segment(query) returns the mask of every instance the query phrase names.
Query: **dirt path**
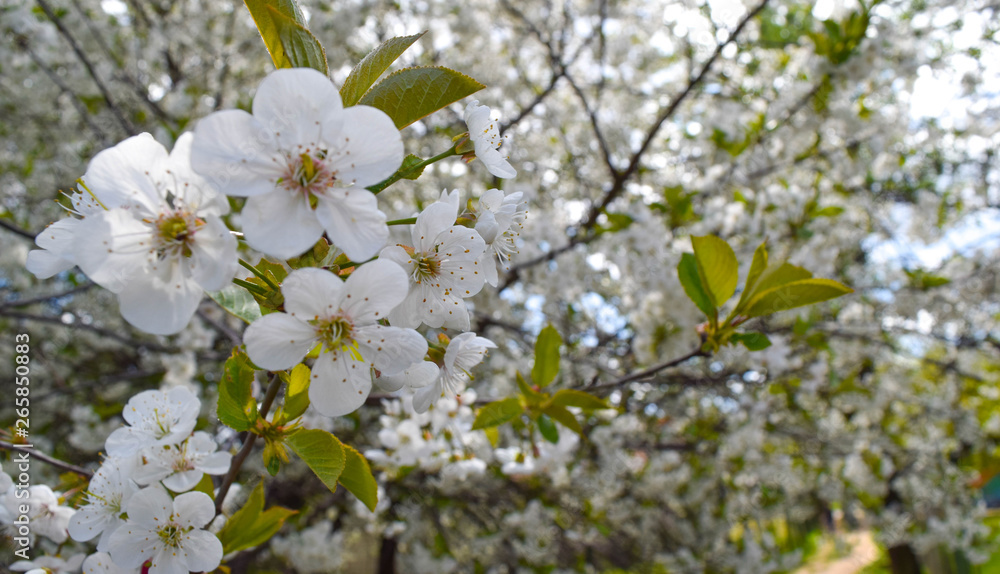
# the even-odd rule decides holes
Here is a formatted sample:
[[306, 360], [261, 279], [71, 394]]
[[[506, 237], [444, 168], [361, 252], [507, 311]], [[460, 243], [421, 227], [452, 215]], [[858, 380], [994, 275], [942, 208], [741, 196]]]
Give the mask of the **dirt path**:
[[849, 555], [834, 559], [834, 542], [828, 542], [810, 562], [797, 570], [793, 574], [856, 574], [877, 559], [879, 555], [879, 550], [870, 531], [848, 533], [842, 536], [841, 540], [849, 549]]

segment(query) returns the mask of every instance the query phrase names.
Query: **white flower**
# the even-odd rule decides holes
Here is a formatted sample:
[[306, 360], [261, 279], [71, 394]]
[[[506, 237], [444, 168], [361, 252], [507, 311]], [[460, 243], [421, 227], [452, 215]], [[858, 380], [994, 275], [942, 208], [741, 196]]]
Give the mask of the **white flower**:
[[361, 406], [372, 390], [373, 369], [389, 375], [397, 374], [421, 359], [427, 351], [427, 341], [414, 330], [378, 325], [377, 321], [383, 318], [406, 296], [407, 284], [405, 273], [394, 263], [378, 260], [360, 267], [344, 282], [330, 272], [314, 268], [299, 269], [288, 275], [281, 287], [287, 313], [272, 313], [257, 320], [246, 330], [244, 338], [250, 359], [263, 369], [280, 370], [294, 366], [318, 343], [322, 343], [322, 350], [312, 369], [312, 379], [309, 392], [311, 404], [326, 416], [340, 416], [352, 412]]
[[509, 140], [509, 136], [500, 136], [496, 121], [491, 116], [491, 111], [489, 107], [479, 105], [478, 100], [473, 100], [467, 107], [465, 111], [465, 120], [469, 129], [469, 135], [475, 147], [475, 154], [486, 166], [489, 172], [499, 178], [513, 178], [518, 174], [507, 160], [507, 156], [499, 151], [500, 147]]
[[[489, 189], [480, 198], [475, 228], [486, 242], [486, 256], [495, 255], [500, 265], [507, 271], [510, 266], [510, 257], [518, 252], [516, 241], [522, 229], [527, 212], [527, 204], [522, 200], [523, 192], [515, 192], [505, 196], [500, 189]], [[483, 261], [487, 284], [496, 287], [498, 282], [498, 275], [495, 263]]]
[[218, 446], [208, 433], [198, 431], [181, 444], [147, 448], [144, 453], [145, 464], [136, 470], [134, 477], [137, 483], [145, 485], [158, 481], [174, 492], [185, 492], [196, 486], [205, 474], [220, 475], [228, 472], [232, 456], [229, 452], [217, 452]]
[[110, 541], [110, 553], [114, 562], [121, 568], [135, 568], [150, 560], [149, 574], [184, 574], [188, 572], [210, 572], [220, 564], [223, 553], [223, 546], [217, 537], [201, 528], [214, 517], [214, 504], [208, 495], [198, 491], [181, 494], [173, 500], [160, 487], [150, 487], [137, 492], [131, 499], [127, 507], [128, 521], [113, 534]]
[[147, 133], [127, 139], [93, 158], [83, 179], [85, 185], [106, 209], [89, 214], [72, 226], [73, 259], [92, 280], [118, 295], [122, 315], [133, 326], [153, 334], [173, 334], [184, 328], [193, 316], [205, 290], [220, 290], [232, 279], [237, 266], [236, 241], [219, 217], [229, 209], [225, 199], [189, 168], [191, 134], [181, 135], [171, 155]]
[[[43, 249], [33, 250], [28, 253], [25, 267], [40, 279], [49, 278], [76, 265], [76, 234], [80, 219], [69, 217], [50, 224], [45, 230], [36, 236], [35, 243]], [[68, 196], [73, 206], [69, 211], [83, 218], [105, 211], [92, 194], [80, 192]]]
[[175, 387], [166, 392], [153, 390], [141, 392], [130, 399], [123, 410], [122, 415], [128, 426], [117, 429], [108, 437], [105, 447], [109, 456], [126, 457], [134, 454], [144, 447], [178, 444], [187, 438], [194, 429], [200, 409], [200, 401], [185, 387]]
[[193, 159], [195, 169], [216, 183], [225, 194], [249, 197], [242, 213], [245, 238], [252, 248], [283, 259], [299, 255], [310, 248], [326, 231], [334, 243], [355, 261], [368, 259], [384, 245], [389, 235], [385, 216], [378, 208], [375, 196], [363, 188], [391, 176], [402, 163], [404, 152], [401, 138], [390, 117], [376, 108], [360, 105], [344, 108], [338, 91], [326, 76], [310, 68], [278, 69], [263, 80], [253, 100], [253, 116], [239, 109], [216, 112], [198, 122]]
[[409, 275], [409, 291], [405, 299], [389, 316], [390, 325], [415, 328], [422, 322], [432, 328], [447, 327], [464, 331], [469, 329], [470, 323], [468, 310], [461, 299], [477, 294], [484, 286], [485, 274], [479, 261], [485, 250], [485, 242], [475, 230], [455, 225], [458, 212], [458, 191], [444, 195], [442, 201], [435, 202], [418, 215], [411, 231], [412, 248], [405, 248], [401, 245], [391, 246], [382, 250], [380, 258], [397, 262]]
[[[76, 511], [73, 509], [59, 504], [58, 496], [47, 485], [36, 485], [28, 488], [28, 496], [24, 498], [18, 498], [14, 496], [6, 496], [4, 501], [5, 505], [11, 516], [27, 515], [30, 521], [32, 534], [41, 534], [60, 544], [67, 540], [67, 528], [70, 520]], [[21, 512], [20, 507], [24, 505], [28, 506], [28, 513]]]
[[489, 348], [496, 348], [495, 344], [487, 338], [477, 336], [473, 333], [462, 333], [451, 340], [445, 352], [439, 375], [431, 384], [417, 391], [413, 399], [414, 410], [419, 413], [426, 412], [432, 403], [444, 396], [455, 396], [460, 394], [472, 377], [469, 370], [481, 363]]
[[67, 559], [63, 559], [57, 556], [40, 556], [29, 561], [21, 560], [10, 565], [10, 570], [17, 572], [26, 572], [26, 574], [66, 574], [78, 571], [84, 561], [85, 554], [79, 553]]
[[125, 522], [121, 517], [130, 498], [139, 489], [130, 478], [135, 469], [136, 456], [122, 458], [114, 457], [107, 458], [91, 479], [87, 489], [87, 504], [79, 509], [69, 522], [68, 528], [70, 536], [76, 541], [88, 541], [101, 534], [97, 546], [98, 550], [107, 551], [111, 534]]
[[109, 554], [105, 552], [98, 552], [89, 556], [84, 560], [82, 568], [83, 574], [132, 574], [137, 572], [139, 568], [133, 569], [125, 569], [121, 568], [113, 562]]

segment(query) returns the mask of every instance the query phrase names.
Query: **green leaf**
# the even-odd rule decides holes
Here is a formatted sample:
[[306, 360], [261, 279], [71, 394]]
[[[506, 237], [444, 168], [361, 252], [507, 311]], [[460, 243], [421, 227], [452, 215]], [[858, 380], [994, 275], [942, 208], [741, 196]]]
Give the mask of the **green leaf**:
[[827, 279], [805, 279], [781, 285], [761, 292], [751, 300], [745, 313], [746, 317], [754, 317], [766, 315], [835, 298], [853, 292], [853, 290], [836, 281]]
[[208, 295], [226, 311], [248, 323], [251, 323], [262, 316], [260, 308], [253, 296], [244, 288], [236, 285], [230, 285], [220, 291], [208, 292]]
[[359, 104], [373, 106], [383, 111], [392, 118], [397, 129], [401, 129], [422, 118], [442, 108], [486, 87], [470, 77], [444, 67], [412, 67], [394, 72], [374, 86], [359, 100]]
[[250, 429], [256, 421], [258, 416], [256, 403], [252, 395], [252, 386], [255, 371], [250, 362], [248, 357], [237, 349], [233, 350], [232, 356], [225, 362], [222, 379], [219, 385], [219, 394], [217, 408], [217, 415], [222, 423], [238, 431], [245, 431]]
[[326, 75], [328, 74], [328, 67], [324, 48], [310, 31], [294, 19], [286, 16], [272, 6], [268, 6], [267, 9], [275, 26], [282, 47], [286, 58], [290, 61], [293, 67], [312, 68]]
[[540, 331], [535, 344], [535, 359], [531, 374], [533, 382], [540, 387], [545, 387], [554, 380], [560, 369], [560, 347], [563, 339], [555, 328], [550, 324]]
[[608, 408], [607, 403], [602, 399], [583, 391], [571, 389], [561, 389], [554, 394], [551, 400], [551, 404], [564, 407], [577, 407], [586, 410], [592, 410]]
[[698, 264], [694, 255], [689, 253], [684, 253], [681, 257], [677, 270], [679, 279], [687, 295], [706, 316], [712, 318], [716, 313], [716, 308], [702, 283], [701, 277], [698, 271]]
[[214, 484], [211, 475], [205, 473], [202, 478], [195, 486], [192, 490], [204, 493], [205, 494], [214, 499], [215, 495], [214, 488]]
[[558, 442], [559, 438], [559, 431], [552, 419], [547, 415], [543, 413], [538, 417], [537, 424], [540, 434], [549, 442], [554, 444]]
[[771, 345], [769, 338], [765, 334], [757, 332], [749, 332], [745, 333], [735, 333], [731, 336], [730, 340], [733, 344], [740, 343], [744, 345], [749, 351], [756, 351], [765, 349]]
[[717, 237], [710, 235], [706, 236], [695, 236], [691, 238], [694, 249], [694, 254], [703, 280], [703, 284], [715, 306], [718, 307], [725, 303], [735, 292], [738, 280], [738, 262], [732, 248], [723, 240]]
[[342, 473], [339, 478], [339, 482], [367, 506], [370, 510], [374, 512], [378, 499], [377, 493], [378, 485], [373, 475], [368, 462], [358, 451], [348, 445], [343, 445], [346, 456], [346, 462]]
[[478, 410], [472, 429], [475, 430], [498, 426], [518, 416], [523, 413], [523, 409], [517, 397], [511, 397], [498, 401], [488, 403]]
[[744, 284], [744, 288], [737, 306], [737, 310], [741, 309], [748, 300], [754, 291], [756, 282], [766, 269], [768, 265], [768, 254], [766, 248], [766, 240], [757, 247], [754, 253], [750, 269], [748, 275]]
[[542, 411], [561, 424], [579, 435], [582, 435], [582, 428], [579, 422], [574, 415], [563, 406], [555, 405], [550, 405]]
[[310, 403], [308, 393], [311, 373], [309, 368], [304, 364], [300, 363], [293, 368], [286, 381], [288, 386], [286, 392], [282, 412], [283, 420], [287, 422], [295, 419], [299, 417], [303, 414]]
[[255, 488], [244, 506], [230, 517], [218, 535], [223, 545], [224, 554], [235, 552], [263, 544], [279, 531], [287, 518], [297, 513], [297, 511], [277, 506], [272, 507], [266, 511], [262, 512], [264, 503], [263, 482], [259, 482]]
[[840, 206], [828, 206], [817, 211], [812, 215], [815, 217], [835, 217], [839, 215], [845, 211], [845, 208]]
[[292, 0], [244, 0], [246, 5], [262, 38], [276, 68], [289, 68], [294, 66], [286, 54], [279, 35], [278, 28], [269, 9], [277, 9], [280, 16], [291, 19], [299, 24], [304, 25], [305, 20], [296, 3]]
[[286, 441], [288, 445], [310, 468], [331, 491], [335, 491], [338, 480], [345, 467], [345, 449], [341, 442], [333, 435], [326, 431], [318, 429], [302, 429], [287, 437]]
[[[756, 285], [753, 286], [751, 295], [754, 296], [770, 289], [793, 282], [812, 278], [813, 274], [804, 268], [782, 262], [779, 266], [770, 266], [761, 275]], [[752, 300], [753, 296], [748, 298]]]
[[500, 436], [499, 431], [497, 427], [489, 427], [484, 429], [483, 429], [490, 443], [493, 448], [497, 448], [499, 441]]
[[351, 71], [340, 91], [344, 107], [352, 106], [359, 102], [363, 96], [368, 90], [399, 56], [427, 32], [422, 32], [415, 35], [400, 37], [395, 37], [385, 41], [364, 57]]

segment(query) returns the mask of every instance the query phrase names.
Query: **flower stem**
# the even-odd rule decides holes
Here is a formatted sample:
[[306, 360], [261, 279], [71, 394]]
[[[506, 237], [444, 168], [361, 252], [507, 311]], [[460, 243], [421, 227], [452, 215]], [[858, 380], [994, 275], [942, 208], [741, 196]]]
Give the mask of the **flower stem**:
[[[225, 497], [242, 465], [252, 450], [258, 435], [250, 431], [245, 442], [240, 450], [232, 460], [230, 468], [216, 496], [215, 505], [216, 515], [220, 514]], [[259, 410], [259, 417], [266, 420], [266, 416], [277, 395], [281, 385], [281, 378], [274, 372]]]
[[418, 173], [427, 166], [444, 159], [459, 154], [454, 146], [442, 153], [405, 168], [401, 168], [395, 173], [387, 179], [366, 188], [373, 193], [377, 194], [382, 191], [390, 185], [412, 173]]
[[416, 224], [416, 217], [410, 217], [412, 218], [407, 218], [388, 221], [385, 223], [390, 226], [395, 225], [399, 225]]
[[276, 291], [280, 288], [275, 284], [262, 272], [248, 262], [239, 257], [240, 265], [249, 270], [256, 276], [266, 283], [270, 287]]

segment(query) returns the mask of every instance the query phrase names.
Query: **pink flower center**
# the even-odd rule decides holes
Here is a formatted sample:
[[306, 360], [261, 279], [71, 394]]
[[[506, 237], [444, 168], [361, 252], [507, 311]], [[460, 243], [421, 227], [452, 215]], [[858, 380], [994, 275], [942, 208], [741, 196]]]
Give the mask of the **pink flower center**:
[[279, 182], [281, 186], [290, 191], [308, 196], [312, 207], [315, 207], [315, 198], [323, 193], [325, 189], [332, 187], [336, 180], [336, 172], [327, 165], [326, 160], [327, 154], [325, 150], [316, 150], [310, 153], [308, 149], [307, 152], [288, 158], [286, 170]]

